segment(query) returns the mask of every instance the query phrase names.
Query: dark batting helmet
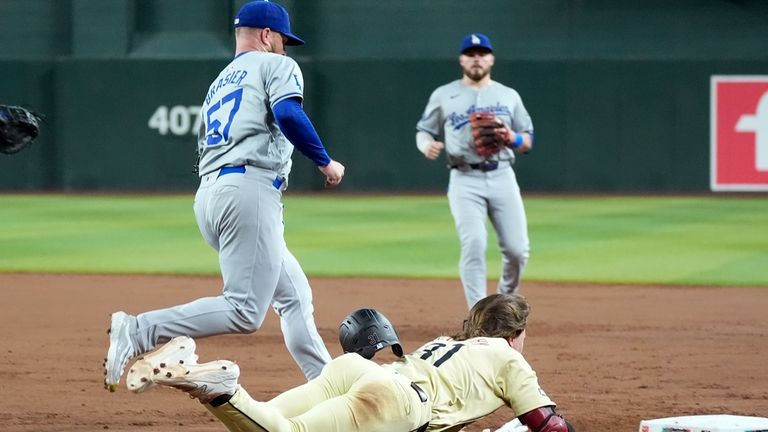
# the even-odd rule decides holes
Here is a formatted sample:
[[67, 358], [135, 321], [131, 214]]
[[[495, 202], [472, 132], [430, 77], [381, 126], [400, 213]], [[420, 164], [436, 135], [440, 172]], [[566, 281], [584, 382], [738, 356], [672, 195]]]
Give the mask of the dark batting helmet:
[[392, 324], [381, 312], [370, 308], [364, 308], [356, 311], [347, 316], [340, 324], [339, 333], [340, 343], [345, 353], [357, 353], [367, 359], [371, 359], [380, 350], [387, 346], [391, 346], [393, 353], [399, 357], [403, 355], [403, 350], [400, 344], [399, 338]]

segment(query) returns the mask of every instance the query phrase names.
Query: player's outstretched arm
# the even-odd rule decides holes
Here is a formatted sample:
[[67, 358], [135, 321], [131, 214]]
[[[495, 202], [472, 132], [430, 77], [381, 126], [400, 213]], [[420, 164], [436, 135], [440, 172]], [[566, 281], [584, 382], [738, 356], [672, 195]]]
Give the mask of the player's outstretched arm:
[[552, 406], [545, 406], [533, 410], [518, 416], [522, 424], [526, 425], [533, 432], [575, 432], [572, 426], [565, 421], [554, 409]]

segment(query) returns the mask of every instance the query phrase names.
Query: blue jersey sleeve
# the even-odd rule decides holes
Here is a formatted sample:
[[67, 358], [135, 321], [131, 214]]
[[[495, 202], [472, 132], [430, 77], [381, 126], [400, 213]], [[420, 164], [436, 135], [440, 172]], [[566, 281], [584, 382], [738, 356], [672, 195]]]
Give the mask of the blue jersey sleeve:
[[280, 101], [274, 105], [273, 111], [276, 122], [281, 131], [290, 142], [303, 154], [319, 166], [327, 166], [331, 161], [319, 137], [310, 120], [304, 111], [298, 99], [291, 97]]

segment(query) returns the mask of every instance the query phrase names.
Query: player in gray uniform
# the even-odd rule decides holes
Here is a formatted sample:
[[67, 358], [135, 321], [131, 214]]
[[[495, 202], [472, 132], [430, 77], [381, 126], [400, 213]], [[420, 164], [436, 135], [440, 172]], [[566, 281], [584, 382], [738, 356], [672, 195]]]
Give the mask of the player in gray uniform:
[[[118, 311], [111, 316], [110, 345], [105, 362], [105, 387], [114, 392], [129, 360], [177, 336], [203, 337], [220, 334], [254, 332], [261, 326], [270, 304], [279, 315], [286, 345], [307, 378], [315, 378], [331, 359], [314, 323], [311, 288], [300, 265], [287, 248], [283, 237], [282, 198], [291, 166], [291, 157], [294, 146], [314, 162], [325, 176], [327, 186], [337, 186], [344, 175], [344, 166], [330, 158], [301, 106], [303, 95], [303, 76], [297, 63], [285, 55], [285, 45], [301, 45], [303, 41], [291, 33], [288, 14], [279, 4], [263, 1], [255, 1], [243, 5], [236, 18], [236, 56], [211, 84], [204, 98], [202, 109], [203, 120], [198, 138], [200, 186], [195, 197], [194, 210], [198, 226], [205, 240], [218, 251], [223, 281], [223, 295], [199, 299], [187, 304], [144, 313], [134, 316]], [[129, 374], [129, 382], [150, 383]], [[132, 391], [143, 391], [140, 383]], [[143, 369], [134, 365], [131, 373]]]
[[[432, 94], [417, 127], [416, 142], [419, 149], [428, 159], [435, 160], [445, 148], [450, 173], [448, 198], [461, 246], [459, 270], [469, 308], [486, 295], [486, 253], [487, 243], [486, 218], [489, 218], [497, 234], [502, 257], [502, 270], [497, 292], [510, 294], [516, 292], [529, 255], [529, 245], [526, 217], [519, 187], [512, 166], [516, 153], [527, 153], [533, 146], [533, 125], [519, 94], [514, 90], [491, 79], [491, 69], [495, 60], [490, 40], [483, 34], [476, 33], [465, 36], [461, 45], [459, 62], [463, 70], [463, 78], [437, 88]], [[480, 156], [475, 148], [470, 130], [469, 117], [474, 112], [488, 112], [496, 115], [514, 138], [509, 147], [489, 157]]]

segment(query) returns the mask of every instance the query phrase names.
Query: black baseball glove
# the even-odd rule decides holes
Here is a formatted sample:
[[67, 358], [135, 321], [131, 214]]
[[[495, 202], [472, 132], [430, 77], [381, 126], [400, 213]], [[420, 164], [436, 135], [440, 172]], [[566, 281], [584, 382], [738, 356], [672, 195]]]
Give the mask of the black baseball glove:
[[41, 115], [32, 112], [23, 107], [17, 106], [0, 105], [0, 152], [11, 155], [18, 152], [31, 144], [39, 135], [40, 123], [43, 119]]

